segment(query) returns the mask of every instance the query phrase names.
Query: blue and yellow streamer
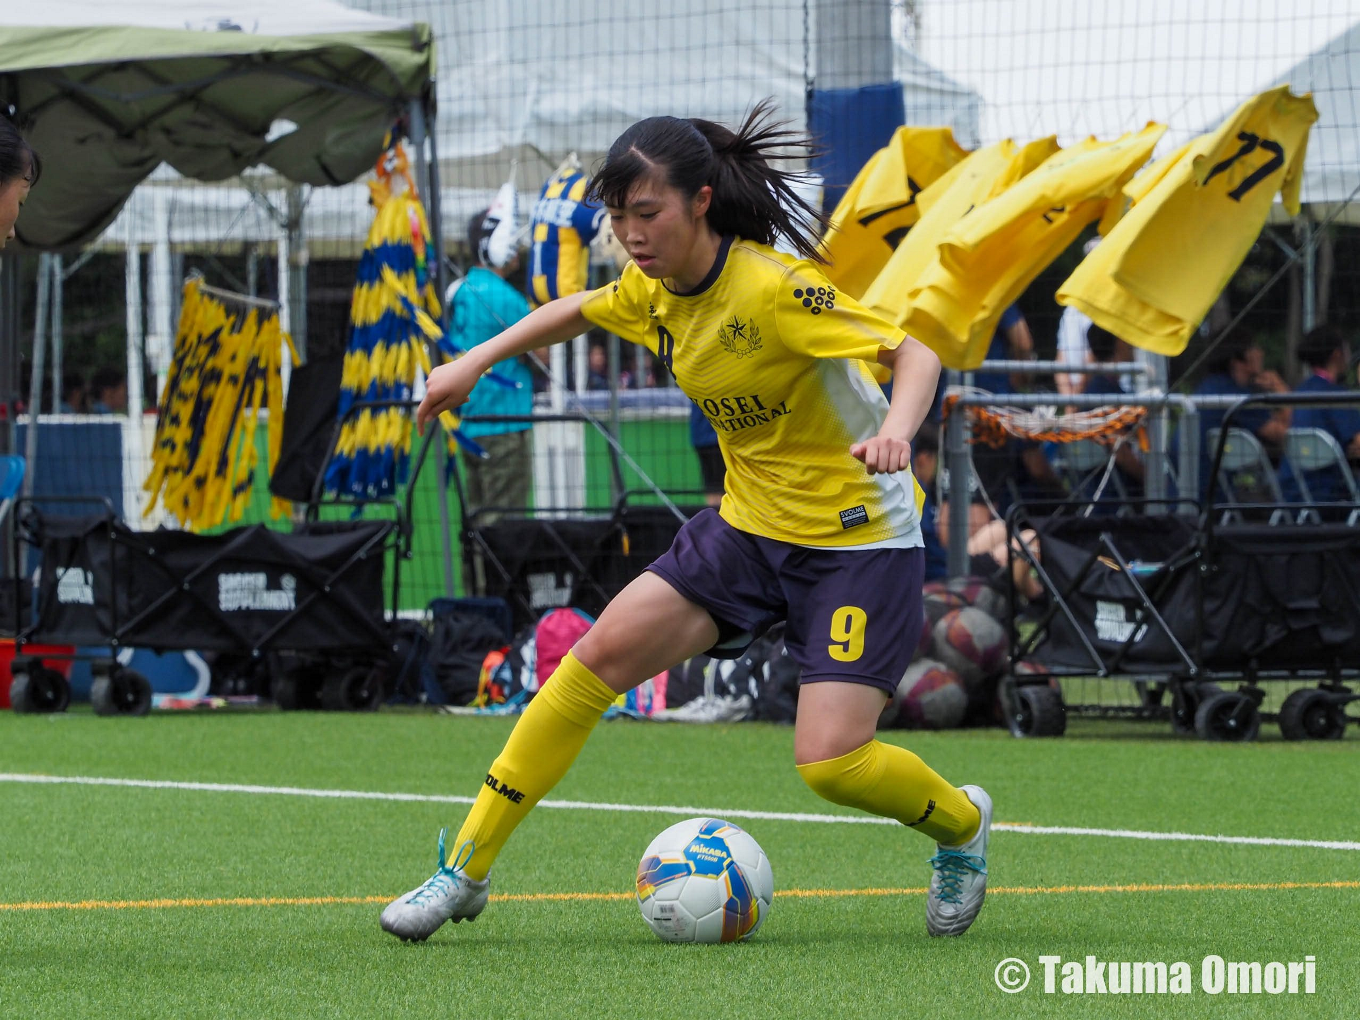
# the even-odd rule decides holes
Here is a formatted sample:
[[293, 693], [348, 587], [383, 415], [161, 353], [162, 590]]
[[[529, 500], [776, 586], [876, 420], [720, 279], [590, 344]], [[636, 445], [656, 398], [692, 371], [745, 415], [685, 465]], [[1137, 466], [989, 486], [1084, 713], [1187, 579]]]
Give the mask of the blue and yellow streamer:
[[[394, 401], [406, 405], [412, 398], [416, 368], [428, 376], [432, 367], [427, 342], [448, 359], [466, 353], [452, 345], [440, 324], [441, 309], [435, 278], [426, 260], [431, 228], [410, 176], [403, 148], [398, 143], [383, 156], [369, 185], [376, 214], [360, 259], [351, 304], [351, 331], [343, 365], [338, 414], [343, 426], [326, 473], [326, 491], [362, 500], [390, 495], [407, 482], [412, 433], [408, 407], [366, 408], [350, 413], [357, 401]], [[478, 456], [486, 456], [480, 447], [461, 433], [459, 417], [445, 411], [439, 420], [451, 438]], [[518, 384], [495, 373], [488, 376], [507, 387]]]

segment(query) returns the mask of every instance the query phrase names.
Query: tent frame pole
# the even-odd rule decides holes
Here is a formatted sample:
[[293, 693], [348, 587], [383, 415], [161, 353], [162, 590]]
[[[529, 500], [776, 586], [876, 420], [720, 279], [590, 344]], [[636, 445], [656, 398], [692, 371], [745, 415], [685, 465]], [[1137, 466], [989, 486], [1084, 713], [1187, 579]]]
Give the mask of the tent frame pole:
[[27, 466], [22, 483], [22, 495], [27, 498], [33, 494], [38, 451], [39, 429], [45, 360], [48, 341], [48, 326], [51, 301], [50, 290], [52, 274], [52, 255], [44, 252], [39, 255], [38, 264], [35, 329], [25, 439], [25, 458]]

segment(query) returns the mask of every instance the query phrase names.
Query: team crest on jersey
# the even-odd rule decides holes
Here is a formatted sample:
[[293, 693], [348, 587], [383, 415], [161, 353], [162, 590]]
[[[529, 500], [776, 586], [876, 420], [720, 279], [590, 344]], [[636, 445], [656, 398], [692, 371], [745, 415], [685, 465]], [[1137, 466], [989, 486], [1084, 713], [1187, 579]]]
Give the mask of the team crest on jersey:
[[831, 286], [826, 287], [818, 287], [798, 288], [793, 291], [794, 298], [800, 300], [802, 305], [814, 315], [818, 315], [824, 310], [829, 311], [833, 309], [837, 291]]
[[743, 320], [736, 314], [719, 328], [718, 339], [724, 349], [740, 358], [746, 357], [761, 349], [762, 342], [759, 330], [750, 318]]
[[653, 303], [649, 303], [648, 308], [648, 314], [649, 318], [653, 319], [657, 319], [658, 315]]

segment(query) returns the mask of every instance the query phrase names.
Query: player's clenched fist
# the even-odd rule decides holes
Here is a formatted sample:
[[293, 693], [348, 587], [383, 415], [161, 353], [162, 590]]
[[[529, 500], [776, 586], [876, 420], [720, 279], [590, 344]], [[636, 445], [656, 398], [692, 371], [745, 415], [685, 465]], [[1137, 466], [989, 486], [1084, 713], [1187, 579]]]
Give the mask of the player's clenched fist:
[[468, 401], [470, 393], [481, 375], [471, 360], [464, 358], [438, 366], [432, 370], [426, 381], [426, 394], [417, 411], [417, 424], [419, 433], [423, 435], [426, 424], [444, 411], [455, 409]]
[[892, 473], [904, 470], [909, 466], [911, 451], [910, 443], [901, 439], [876, 436], [866, 441], [853, 444], [850, 448], [851, 455], [865, 464], [868, 474]]

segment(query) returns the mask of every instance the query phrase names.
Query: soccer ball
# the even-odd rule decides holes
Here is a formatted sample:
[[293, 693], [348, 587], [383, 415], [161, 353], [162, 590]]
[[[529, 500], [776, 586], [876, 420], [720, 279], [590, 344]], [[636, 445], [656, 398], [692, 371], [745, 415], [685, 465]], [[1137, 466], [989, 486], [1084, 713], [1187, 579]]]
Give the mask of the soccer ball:
[[985, 679], [994, 675], [1004, 667], [1009, 650], [1009, 641], [1006, 629], [984, 611], [973, 607], [963, 607], [951, 611], [942, 616], [933, 628], [933, 656], [959, 675], [969, 690], [979, 688]]
[[1006, 594], [981, 577], [969, 576], [941, 580], [927, 583], [922, 590], [925, 597], [948, 598], [962, 600], [962, 604], [980, 609], [997, 620], [1006, 620], [1009, 612], [1008, 600]]
[[674, 824], [659, 834], [648, 846], [640, 862], [636, 879], [637, 898], [642, 915], [657, 936], [671, 942], [717, 943], [744, 940], [754, 934], [770, 912], [773, 894], [773, 873], [768, 859], [756, 841], [741, 828], [719, 819], [693, 818]]
[[924, 593], [923, 598], [923, 606], [927, 629], [933, 629], [934, 625], [949, 612], [969, 605], [959, 593], [941, 589]]
[[880, 727], [900, 726], [910, 728], [937, 729], [950, 729], [960, 726], [967, 714], [968, 696], [958, 675], [938, 661], [926, 657], [915, 661], [908, 667], [893, 696], [886, 705], [879, 722]]

